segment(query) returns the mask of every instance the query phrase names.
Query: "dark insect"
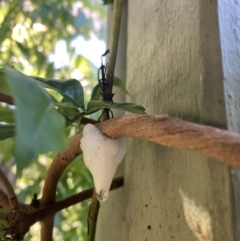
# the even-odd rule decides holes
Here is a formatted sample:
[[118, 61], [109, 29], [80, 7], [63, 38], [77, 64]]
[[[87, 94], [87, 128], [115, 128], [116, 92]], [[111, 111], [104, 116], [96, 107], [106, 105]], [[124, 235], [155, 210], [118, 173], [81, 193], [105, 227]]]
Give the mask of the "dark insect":
[[[111, 101], [113, 104], [112, 96], [113, 98], [113, 94], [111, 94], [111, 97], [107, 92], [106, 94], [107, 84], [108, 84], [106, 80], [106, 67], [103, 63], [103, 59], [102, 58], [106, 56], [106, 55], [111, 51], [107, 50], [106, 51], [101, 57], [101, 65], [99, 69], [98, 70], [98, 78], [99, 86], [101, 87], [103, 100]], [[113, 118], [113, 113], [110, 108], [105, 108], [102, 113], [100, 117], [99, 118], [99, 122], [104, 114], [105, 115], [107, 116], [107, 119]], [[111, 116], [110, 118], [110, 114], [111, 112]]]
[[99, 86], [101, 87], [103, 96], [105, 95], [103, 94], [106, 94], [107, 81], [106, 80], [106, 67], [103, 63], [103, 59], [102, 58], [106, 56], [106, 55], [111, 51], [107, 50], [106, 51], [101, 57], [101, 65], [99, 69], [98, 70], [98, 78]]

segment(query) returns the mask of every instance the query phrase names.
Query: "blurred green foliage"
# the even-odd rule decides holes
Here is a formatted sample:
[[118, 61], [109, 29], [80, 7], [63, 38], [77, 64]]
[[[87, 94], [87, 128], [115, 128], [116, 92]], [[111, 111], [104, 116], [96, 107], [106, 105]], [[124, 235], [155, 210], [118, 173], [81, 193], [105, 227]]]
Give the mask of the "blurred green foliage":
[[103, 0], [104, 5], [113, 4], [114, 2], [114, 0]]
[[[120, 109], [134, 113], [145, 113], [145, 108], [129, 103], [113, 103], [100, 101], [101, 90], [98, 85], [96, 67], [83, 56], [76, 55], [75, 50], [71, 43], [79, 36], [83, 36], [86, 41], [93, 36], [103, 40], [105, 33], [105, 26], [106, 10], [101, 1], [93, 0], [74, 1], [70, 0], [52, 0], [48, 1], [26, 0], [0, 1], [0, 93], [13, 96], [15, 106], [0, 102], [0, 162], [9, 180], [15, 184], [15, 190], [20, 202], [30, 203], [35, 193], [40, 198], [47, 170], [58, 150], [64, 149], [69, 139], [81, 131], [83, 127], [79, 123], [83, 116], [92, 114], [104, 108], [111, 108]], [[70, 207], [57, 214], [55, 220], [54, 241], [67, 240], [86, 240], [88, 202], [86, 201], [80, 204]], [[62, 175], [57, 187], [57, 199], [62, 199], [93, 186], [92, 178], [85, 166], [81, 155], [70, 164]], [[68, 64], [57, 68], [54, 63], [50, 61], [49, 56], [54, 53], [56, 44], [63, 40], [66, 44], [69, 60]], [[39, 225], [34, 225], [24, 239], [31, 241], [39, 240]], [[113, 83], [122, 89], [127, 95], [128, 93], [121, 79], [115, 78]], [[95, 86], [94, 91], [90, 91]]]
[[[48, 80], [44, 87], [54, 89], [50, 92], [53, 99], [60, 99], [65, 102], [67, 98], [73, 98], [75, 102], [83, 104], [83, 98], [87, 99], [91, 98], [81, 93], [76, 93], [77, 90], [83, 91], [82, 86], [79, 81], [73, 80], [71, 77], [75, 72], [80, 73], [78, 80], [87, 81], [88, 85], [84, 88], [89, 91], [97, 82], [96, 77], [97, 69], [83, 56], [75, 55], [75, 49], [71, 46], [71, 42], [79, 36], [83, 36], [88, 41], [93, 35], [102, 41], [105, 37], [105, 28], [106, 10], [101, 1], [93, 0], [76, 1], [70, 0], [53, 0], [49, 1], [27, 0], [8, 0], [0, 1], [0, 65], [2, 68], [8, 65], [13, 66], [18, 70], [32, 76], [37, 76], [50, 79], [72, 79], [70, 87], [66, 82], [55, 83], [54, 80]], [[20, 202], [30, 203], [35, 192], [41, 198], [41, 191], [46, 173], [54, 157], [55, 152], [49, 152], [49, 155], [39, 155], [26, 160], [32, 160], [28, 163], [24, 162], [24, 169], [21, 176], [17, 180], [15, 184], [15, 189]], [[54, 240], [85, 240], [87, 227], [87, 218], [88, 202], [84, 202], [67, 209], [57, 214], [55, 219]], [[0, 159], [2, 167], [11, 166], [10, 171], [6, 174], [11, 181], [16, 180], [16, 163], [13, 158], [14, 142], [13, 138], [4, 139], [14, 135], [15, 127], [15, 108], [2, 103], [0, 103], [0, 122], [10, 123], [6, 126], [1, 123], [0, 128], [1, 135], [0, 142]], [[62, 199], [67, 197], [80, 191], [93, 186], [92, 178], [88, 171], [85, 167], [81, 155], [69, 166], [62, 176], [57, 188], [57, 199]], [[69, 65], [65, 65], [60, 68], [56, 69], [53, 63], [49, 62], [49, 56], [54, 53], [56, 44], [61, 40], [65, 41], [69, 58]], [[3, 70], [0, 74], [0, 92], [7, 94], [12, 95], [12, 91], [6, 82]], [[24, 240], [39, 240], [39, 224], [32, 226], [30, 232], [26, 236]], [[69, 124], [64, 132], [66, 137], [75, 134], [81, 130], [81, 126], [74, 124]], [[21, 90], [20, 99], [25, 95], [31, 99], [32, 87], [28, 84]], [[59, 109], [65, 113], [76, 113], [76, 108], [62, 105]], [[64, 101], [58, 92], [66, 94]], [[29, 106], [34, 106], [31, 100]], [[73, 88], [74, 91], [68, 91]], [[20, 87], [15, 86], [15, 89]]]

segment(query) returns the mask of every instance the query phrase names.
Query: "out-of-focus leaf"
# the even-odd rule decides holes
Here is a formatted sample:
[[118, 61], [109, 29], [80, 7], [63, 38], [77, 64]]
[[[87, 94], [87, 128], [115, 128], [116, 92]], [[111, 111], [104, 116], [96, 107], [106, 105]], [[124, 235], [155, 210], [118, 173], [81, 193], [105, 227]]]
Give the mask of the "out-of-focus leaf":
[[79, 111], [78, 108], [77, 108], [70, 104], [66, 102], [67, 103], [62, 102], [61, 103], [57, 103], [57, 106], [60, 113], [64, 115], [67, 119], [69, 121], [74, 121], [77, 115], [79, 115]]
[[29, 52], [29, 49], [25, 47], [22, 43], [18, 42], [16, 42], [17, 45], [20, 50], [24, 56], [25, 56], [28, 60], [30, 56]]
[[45, 152], [60, 150], [66, 147], [67, 143], [66, 137], [64, 133], [65, 122], [63, 116], [58, 113], [53, 107], [52, 99], [45, 89], [37, 85], [35, 81], [31, 78], [11, 68], [6, 68], [5, 71], [8, 82], [12, 90], [17, 108], [15, 112], [16, 118], [16, 126], [17, 124], [16, 132], [15, 149], [17, 164], [17, 173], [20, 174], [24, 167], [27, 167], [31, 162], [34, 156], [38, 153], [47, 153]]
[[0, 92], [1, 92], [8, 95], [12, 95], [11, 89], [10, 88], [7, 82], [6, 77], [4, 73], [4, 71], [1, 67], [0, 69]]
[[146, 114], [145, 112], [145, 108], [141, 106], [131, 103], [113, 103], [105, 101], [90, 101], [88, 104], [87, 108], [87, 112], [91, 112], [100, 108], [109, 108], [118, 109], [133, 113], [138, 114]]
[[35, 79], [45, 84], [49, 88], [53, 89], [61, 94], [66, 100], [71, 102], [72, 103], [76, 106], [80, 108], [84, 109], [84, 97], [83, 88], [79, 81], [78, 81], [75, 79], [64, 80], [46, 79], [38, 77], [32, 77]]
[[101, 96], [101, 92], [102, 92], [100, 87], [98, 83], [93, 89], [92, 92], [90, 101], [91, 99], [91, 101], [94, 100], [99, 100]]
[[[102, 90], [101, 89], [98, 83], [93, 89], [92, 92], [90, 101], [94, 100], [98, 100], [100, 99]], [[126, 88], [124, 83], [120, 78], [114, 77], [114, 80], [113, 85], [120, 88], [124, 93], [130, 95]]]
[[2, 155], [3, 161], [4, 163], [8, 161], [13, 155], [13, 145], [14, 141], [13, 138], [10, 138], [0, 141], [0, 155]]
[[87, 20], [88, 20], [82, 10], [80, 9], [78, 12], [77, 16], [75, 18], [75, 25], [77, 29], [83, 28], [85, 25]]
[[15, 133], [15, 125], [4, 124], [0, 124], [0, 140], [5, 140], [5, 139], [13, 137]]
[[114, 0], [103, 0], [103, 4], [106, 5], [115, 3], [114, 2]]
[[13, 109], [7, 108], [9, 107], [4, 107], [0, 105], [0, 122], [13, 123], [14, 123], [14, 113]]
[[113, 85], [120, 88], [125, 94], [130, 95], [126, 88], [125, 84], [120, 78], [116, 77], [114, 77], [114, 80]]
[[46, 70], [46, 77], [51, 78], [53, 76], [54, 72], [54, 67], [53, 63], [49, 63]]

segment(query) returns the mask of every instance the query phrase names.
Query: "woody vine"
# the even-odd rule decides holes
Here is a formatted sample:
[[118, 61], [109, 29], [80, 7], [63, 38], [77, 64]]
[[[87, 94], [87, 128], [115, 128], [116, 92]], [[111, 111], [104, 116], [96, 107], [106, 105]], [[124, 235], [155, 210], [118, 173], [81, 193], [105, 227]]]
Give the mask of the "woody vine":
[[[199, 125], [165, 115], [158, 115], [154, 116], [146, 115], [143, 107], [130, 103], [114, 103], [112, 89], [113, 84], [120, 86], [125, 90], [121, 81], [114, 77], [114, 71], [116, 59], [122, 6], [122, 0], [114, 2], [114, 13], [109, 55], [106, 71], [101, 68], [102, 74], [99, 84], [94, 88], [91, 99], [85, 109], [82, 86], [77, 80], [63, 81], [26, 76], [13, 68], [7, 67], [1, 70], [1, 81], [6, 84], [6, 91], [0, 93], [0, 101], [7, 104], [16, 106], [15, 114], [16, 125], [0, 124], [0, 136], [2, 140], [15, 136], [15, 157], [17, 161], [17, 171], [20, 176], [25, 164], [29, 164], [36, 154], [62, 150], [57, 154], [47, 172], [41, 198], [34, 197], [31, 204], [23, 204], [19, 202], [13, 188], [2, 170], [0, 170], [0, 181], [3, 188], [0, 192], [0, 204], [4, 210], [0, 217], [7, 224], [2, 229], [6, 240], [22, 240], [32, 225], [37, 222], [41, 222], [41, 240], [47, 241], [52, 239], [53, 223], [56, 212], [87, 199], [92, 196], [92, 201], [89, 208], [88, 231], [88, 240], [94, 240], [98, 213], [100, 206], [93, 188], [79, 193], [60, 201], [56, 201], [56, 188], [61, 175], [67, 167], [82, 151], [80, 145], [82, 135], [81, 131], [68, 142], [64, 133], [66, 122], [76, 123], [82, 125], [90, 123], [95, 125], [109, 138], [131, 137], [150, 141], [161, 145], [197, 151], [214, 158], [232, 167], [240, 168], [240, 136], [230, 132], [207, 126]], [[110, 108], [121, 109], [134, 114], [110, 119]], [[111, 190], [123, 186], [123, 177], [113, 180]], [[59, 101], [53, 98], [46, 89], [51, 89], [59, 93], [63, 98]], [[98, 111], [102, 111], [100, 121], [85, 117]], [[46, 141], [44, 145], [38, 146], [35, 141], [39, 138], [44, 138]], [[22, 88], [27, 88], [31, 90], [28, 97], [21, 94]], [[68, 91], [74, 88], [74, 92]]]

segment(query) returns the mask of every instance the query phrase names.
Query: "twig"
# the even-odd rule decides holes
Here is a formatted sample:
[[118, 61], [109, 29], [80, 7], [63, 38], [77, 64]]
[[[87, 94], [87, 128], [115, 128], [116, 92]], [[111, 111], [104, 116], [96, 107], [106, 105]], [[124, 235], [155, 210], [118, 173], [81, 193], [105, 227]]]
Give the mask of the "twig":
[[[0, 92], [0, 102], [2, 102], [10, 105], [14, 105], [14, 101], [12, 97], [8, 95], [4, 94]], [[86, 118], [87, 117], [83, 117], [82, 116], [81, 121], [80, 123], [84, 125], [88, 124], [88, 123], [92, 124], [96, 124], [99, 122], [94, 119]]]
[[142, 115], [129, 115], [125, 116], [122, 116], [100, 123], [99, 126], [104, 134], [112, 138], [127, 137], [131, 137], [150, 141], [161, 145], [194, 151], [196, 151], [217, 159], [227, 165], [240, 169], [240, 135], [224, 130], [208, 126], [191, 123], [177, 118], [169, 117], [165, 115], [158, 116]]
[[0, 206], [1, 206], [6, 209], [9, 210], [10, 210], [10, 205], [7, 194], [1, 189], [0, 190]]
[[[41, 240], [47, 241], [52, 239], [52, 226], [48, 226], [53, 224], [53, 218], [55, 213], [76, 204], [86, 200], [92, 197], [94, 192], [94, 188], [92, 188], [83, 191], [68, 198], [56, 202], [43, 207], [35, 211], [33, 214], [37, 218], [35, 222], [39, 220], [44, 219], [41, 223]], [[92, 235], [95, 235], [95, 229], [96, 221], [93, 219], [98, 216], [96, 216], [95, 212], [98, 212], [99, 208], [99, 203], [96, 198], [97, 203], [92, 201], [90, 205], [90, 209], [92, 210], [91, 214], [92, 215], [88, 217], [88, 222], [90, 229], [89, 228], [90, 233], [89, 237], [92, 237]], [[112, 183], [110, 190], [113, 190], [122, 186], [123, 184], [123, 178], [121, 177], [119, 178], [115, 178]]]
[[[40, 206], [42, 206], [46, 205], [55, 201], [56, 189], [57, 184], [63, 172], [68, 165], [80, 154], [81, 154], [79, 139], [79, 135], [73, 138], [70, 142], [68, 146], [67, 150], [61, 152], [55, 157], [53, 162], [48, 170], [45, 180], [45, 184], [44, 184], [42, 197], [40, 201]], [[53, 223], [53, 216], [41, 221], [41, 241], [51, 241], [52, 239]]]
[[60, 177], [65, 169], [78, 155], [82, 153], [81, 149], [80, 148], [80, 141], [79, 136], [82, 136], [82, 134], [78, 134], [80, 135], [75, 136], [70, 142], [67, 149], [59, 153], [58, 154], [54, 159], [49, 168], [45, 179], [45, 183], [43, 189], [42, 197], [40, 203], [41, 207], [42, 206], [46, 205], [55, 201], [56, 187]]
[[0, 92], [0, 102], [2, 102], [10, 105], [14, 105], [13, 98], [10, 96]]
[[96, 191], [95, 188], [92, 196], [92, 200], [91, 203], [89, 207], [88, 222], [88, 232], [87, 241], [94, 241], [95, 237], [97, 223], [98, 215], [100, 207], [100, 204], [96, 196]]
[[[127, 137], [131, 137], [150, 141], [161, 145], [199, 152], [216, 159], [230, 166], [240, 169], [240, 135], [224, 130], [212, 127], [197, 124], [164, 115], [155, 116], [151, 115], [125, 115], [127, 116], [122, 116], [102, 122], [97, 125], [105, 135], [112, 138]], [[80, 144], [80, 140], [82, 137], [82, 133], [80, 133], [70, 142], [68, 149], [56, 157], [51, 168], [55, 167], [59, 169], [61, 165], [68, 165], [77, 155], [81, 154]], [[68, 153], [71, 153], [71, 157], [66, 158]], [[61, 157], [65, 159], [64, 163], [61, 161]]]
[[15, 194], [12, 186], [7, 178], [1, 168], [0, 169], [0, 182], [3, 186], [3, 187], [5, 190], [7, 194], [8, 199], [11, 211], [12, 210], [14, 210], [18, 208], [18, 201]]
[[[105, 95], [111, 97], [112, 97], [112, 90], [114, 75], [115, 66], [117, 54], [118, 45], [120, 29], [121, 20], [122, 6], [122, 0], [115, 0], [113, 6], [113, 16], [111, 33], [110, 40], [110, 44], [109, 48], [110, 50], [108, 62], [106, 72], [106, 78], [107, 84], [106, 91]], [[107, 101], [111, 101], [111, 98], [110, 100]]]
[[[169, 117], [165, 115], [160, 116], [138, 115], [128, 115], [114, 118], [100, 123], [98, 126], [102, 131], [103, 133], [112, 138], [127, 137], [131, 137], [146, 140], [166, 146], [173, 147], [195, 151], [205, 154], [218, 160], [232, 167], [240, 169], [240, 135], [216, 128], [192, 123], [175, 118]], [[81, 153], [80, 142], [83, 133], [79, 133], [69, 144], [68, 149], [58, 154], [54, 160], [48, 172], [43, 191], [43, 198], [42, 203], [48, 204], [49, 203], [54, 202], [56, 186], [59, 178], [64, 169]]]
[[[122, 116], [99, 123], [98, 126], [102, 131], [103, 133], [112, 138], [127, 137], [131, 137], [146, 140], [166, 146], [190, 150], [199, 152], [215, 158], [228, 165], [240, 169], [240, 135], [224, 130], [212, 127], [192, 123], [177, 118], [169, 117], [165, 115], [154, 116], [146, 115], [128, 115], [126, 116]], [[82, 132], [73, 138], [69, 144], [68, 149], [59, 153], [54, 160], [48, 171], [45, 183], [49, 185], [45, 185], [43, 191], [42, 203], [46, 204], [55, 201], [55, 189], [59, 178], [64, 169], [81, 153], [80, 144], [80, 140], [82, 137]]]
[[[55, 213], [70, 206], [88, 199], [92, 196], [94, 189], [92, 188], [62, 200], [36, 209], [28, 205], [20, 205], [21, 208], [15, 212], [11, 212], [3, 215], [0, 214], [0, 219], [4, 219], [7, 221], [8, 227], [4, 230], [6, 235], [8, 234], [12, 234], [16, 237], [23, 237], [32, 225], [38, 221], [41, 221], [42, 219], [52, 221]], [[52, 239], [52, 233], [51, 229], [47, 228], [46, 222], [41, 222], [42, 227], [45, 229], [46, 233], [41, 232], [41, 238], [46, 241]], [[123, 178], [121, 177], [113, 180], [111, 187], [111, 190], [121, 187], [123, 184]]]
[[[64, 199], [53, 203], [42, 207], [34, 212], [38, 218], [38, 220], [45, 218], [50, 215], [76, 204], [84, 201], [88, 199], [93, 195], [94, 189], [95, 188], [92, 188], [85, 190], [77, 194], [76, 194]], [[119, 178], [114, 178], [111, 185], [110, 190], [114, 190], [122, 186], [123, 186], [123, 177], [117, 177]]]
[[84, 117], [83, 118], [82, 116], [81, 121], [80, 123], [84, 125], [88, 124], [91, 123], [89, 124], [94, 124], [94, 125], [98, 123], [98, 121], [97, 120]]
[[40, 222], [41, 227], [40, 238], [41, 241], [53, 241], [53, 235], [54, 219], [54, 214], [53, 214], [51, 215], [50, 215], [46, 218]]

